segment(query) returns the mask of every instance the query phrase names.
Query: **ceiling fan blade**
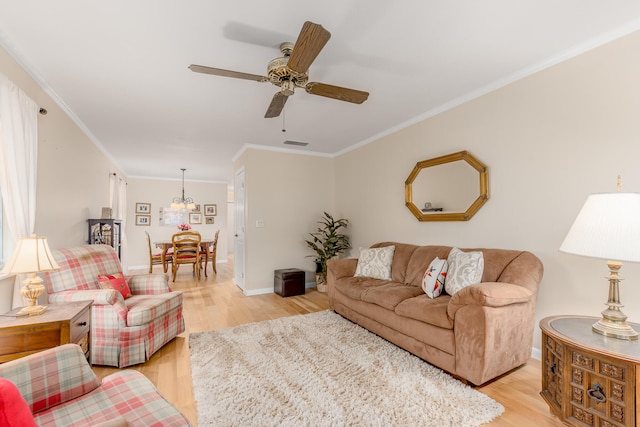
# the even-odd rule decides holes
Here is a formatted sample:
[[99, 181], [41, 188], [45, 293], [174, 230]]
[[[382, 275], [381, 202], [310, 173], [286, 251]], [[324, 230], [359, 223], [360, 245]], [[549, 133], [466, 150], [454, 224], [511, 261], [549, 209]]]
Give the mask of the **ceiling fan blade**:
[[250, 80], [261, 82], [265, 82], [269, 80], [266, 76], [262, 76], [253, 74], [239, 72], [204, 66], [191, 64], [188, 68], [194, 72], [214, 75], [228, 77]]
[[288, 68], [299, 73], [305, 73], [331, 37], [330, 33], [320, 25], [308, 21], [304, 23], [287, 64]]
[[277, 92], [273, 97], [264, 117], [267, 118], [271, 118], [278, 117], [281, 113], [288, 98], [288, 96], [286, 96], [281, 92]]
[[367, 100], [370, 93], [353, 89], [345, 88], [317, 82], [310, 82], [305, 86], [305, 90], [310, 94], [322, 96], [353, 103], [360, 104]]

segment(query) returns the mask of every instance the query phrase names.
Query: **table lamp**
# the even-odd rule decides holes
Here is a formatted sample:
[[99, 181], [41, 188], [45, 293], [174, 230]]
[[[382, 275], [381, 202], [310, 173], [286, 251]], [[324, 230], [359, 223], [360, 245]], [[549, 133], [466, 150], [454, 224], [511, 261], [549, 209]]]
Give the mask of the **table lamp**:
[[[589, 195], [560, 248], [562, 252], [607, 260], [610, 273], [608, 277], [609, 283], [609, 291], [607, 307], [602, 313], [602, 318], [592, 326], [593, 331], [606, 336], [624, 340], [638, 340], [638, 333], [626, 323], [627, 316], [620, 309], [624, 306], [620, 303], [619, 286], [620, 278], [618, 274], [623, 261], [640, 262], [640, 193], [629, 193], [616, 192]], [[621, 184], [618, 180], [618, 192]]]
[[37, 305], [37, 298], [46, 290], [42, 284], [42, 278], [36, 276], [36, 272], [51, 271], [59, 268], [51, 253], [46, 238], [33, 235], [30, 237], [25, 237], [19, 239], [14, 253], [1, 272], [4, 274], [30, 274], [20, 291], [21, 295], [28, 300], [28, 305], [20, 310], [16, 316], [39, 315], [45, 312], [48, 307]]

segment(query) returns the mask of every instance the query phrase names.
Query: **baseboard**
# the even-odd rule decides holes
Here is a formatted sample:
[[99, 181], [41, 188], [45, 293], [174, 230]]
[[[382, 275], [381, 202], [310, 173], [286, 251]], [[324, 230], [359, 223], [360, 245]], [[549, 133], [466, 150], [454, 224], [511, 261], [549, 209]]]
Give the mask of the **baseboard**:
[[273, 287], [268, 287], [270, 288], [266, 288], [251, 290], [244, 290], [243, 293], [247, 296], [252, 296], [273, 293], [274, 291]]
[[[242, 292], [247, 296], [250, 296], [266, 294], [275, 292], [273, 287], [267, 287], [269, 288], [264, 288], [252, 290], [246, 290]], [[315, 282], [305, 282], [305, 289], [313, 288], [317, 286]]]
[[533, 347], [532, 350], [531, 356], [532, 358], [537, 360], [541, 360], [541, 350], [537, 348]]

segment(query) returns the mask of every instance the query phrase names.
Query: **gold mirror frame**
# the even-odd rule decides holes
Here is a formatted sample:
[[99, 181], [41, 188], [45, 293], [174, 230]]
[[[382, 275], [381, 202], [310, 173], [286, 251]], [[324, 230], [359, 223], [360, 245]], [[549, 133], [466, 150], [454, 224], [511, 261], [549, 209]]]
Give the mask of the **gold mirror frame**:
[[[459, 152], [418, 162], [411, 172], [405, 182], [405, 203], [407, 207], [419, 221], [469, 221], [481, 207], [485, 204], [489, 197], [488, 186], [488, 170], [486, 165], [481, 162], [467, 151], [461, 151]], [[425, 213], [413, 203], [412, 196], [412, 185], [417, 176], [424, 169], [457, 161], [464, 161], [479, 172], [479, 195], [465, 212], [433, 212]]]

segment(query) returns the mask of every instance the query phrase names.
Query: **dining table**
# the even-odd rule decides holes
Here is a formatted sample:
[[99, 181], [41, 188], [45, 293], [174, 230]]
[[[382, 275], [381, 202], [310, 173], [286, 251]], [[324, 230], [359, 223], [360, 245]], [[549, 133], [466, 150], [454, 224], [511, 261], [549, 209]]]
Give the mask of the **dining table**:
[[[163, 267], [166, 272], [168, 268], [168, 265], [166, 255], [173, 246], [173, 243], [171, 239], [167, 240], [163, 240], [155, 241], [154, 244], [156, 247], [162, 249], [161, 254], [161, 258]], [[209, 249], [213, 244], [216, 238], [212, 237], [210, 238], [202, 237], [200, 244], [201, 249], [205, 254], [205, 258], [204, 269], [205, 277], [208, 277], [206, 269], [208, 264], [210, 251]]]

